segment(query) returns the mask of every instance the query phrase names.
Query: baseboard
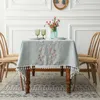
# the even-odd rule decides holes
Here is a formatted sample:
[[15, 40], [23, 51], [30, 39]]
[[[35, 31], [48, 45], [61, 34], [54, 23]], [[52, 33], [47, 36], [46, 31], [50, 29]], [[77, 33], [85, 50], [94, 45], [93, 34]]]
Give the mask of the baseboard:
[[[45, 69], [36, 68], [35, 71], [40, 71], [41, 72], [42, 71], [47, 72], [51, 71], [52, 72], [59, 72], [61, 70], [57, 68]], [[9, 68], [8, 71], [16, 71], [16, 69], [14, 68]], [[80, 69], [80, 72], [87, 72], [87, 69]], [[91, 71], [91, 70], [90, 69], [90, 71]]]

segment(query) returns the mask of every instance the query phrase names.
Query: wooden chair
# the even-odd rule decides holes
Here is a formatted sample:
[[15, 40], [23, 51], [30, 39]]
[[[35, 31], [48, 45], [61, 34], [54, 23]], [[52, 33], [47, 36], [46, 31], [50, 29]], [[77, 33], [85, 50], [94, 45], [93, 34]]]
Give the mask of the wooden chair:
[[16, 54], [9, 54], [7, 44], [4, 36], [1, 32], [0, 35], [0, 51], [1, 55], [0, 62], [1, 63], [0, 66], [0, 74], [1, 80], [0, 78], [1, 82], [4, 74], [5, 66], [6, 68], [6, 73], [5, 77], [7, 77], [8, 69], [9, 63], [17, 64], [15, 63], [18, 59], [18, 55]]
[[3, 34], [0, 32], [0, 39], [4, 48], [4, 56], [9, 57], [18, 57], [18, 54], [9, 54], [7, 43], [5, 38]]
[[79, 57], [80, 65], [85, 64], [87, 64], [88, 73], [88, 77], [90, 78], [89, 67], [91, 67], [91, 69], [93, 80], [94, 83], [97, 84], [96, 75], [96, 69], [98, 66], [98, 59], [100, 59], [100, 32], [98, 32], [94, 34], [91, 40], [90, 45], [88, 50], [88, 54], [87, 55], [85, 54], [79, 54]]
[[100, 59], [98, 59], [98, 64], [97, 71], [99, 79], [100, 82]]

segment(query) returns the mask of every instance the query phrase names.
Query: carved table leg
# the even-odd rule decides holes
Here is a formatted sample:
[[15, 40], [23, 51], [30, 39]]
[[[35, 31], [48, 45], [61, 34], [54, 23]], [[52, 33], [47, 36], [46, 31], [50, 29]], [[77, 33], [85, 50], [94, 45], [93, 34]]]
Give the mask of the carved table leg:
[[63, 66], [60, 66], [61, 68], [61, 76], [63, 76], [63, 71], [64, 73]]
[[70, 73], [70, 67], [66, 67], [66, 77], [67, 89], [67, 93], [70, 93], [71, 91], [71, 86]]
[[32, 76], [35, 76], [35, 66], [32, 66]]
[[30, 67], [26, 67], [26, 77], [25, 86], [25, 90], [26, 94], [29, 93], [30, 93]]

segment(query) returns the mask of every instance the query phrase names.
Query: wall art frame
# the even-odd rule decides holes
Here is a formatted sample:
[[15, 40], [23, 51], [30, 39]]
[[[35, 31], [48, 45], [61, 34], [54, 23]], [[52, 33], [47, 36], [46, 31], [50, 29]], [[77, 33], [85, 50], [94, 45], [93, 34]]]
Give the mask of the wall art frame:
[[64, 9], [68, 6], [69, 0], [53, 0], [53, 3], [55, 7], [59, 10], [63, 10]]

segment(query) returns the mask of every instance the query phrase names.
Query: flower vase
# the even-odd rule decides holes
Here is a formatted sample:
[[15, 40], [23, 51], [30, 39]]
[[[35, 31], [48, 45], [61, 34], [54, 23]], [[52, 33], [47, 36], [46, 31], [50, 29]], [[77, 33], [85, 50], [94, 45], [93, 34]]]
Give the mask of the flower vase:
[[58, 35], [57, 28], [53, 29], [51, 29], [50, 38], [53, 39], [58, 37]]

